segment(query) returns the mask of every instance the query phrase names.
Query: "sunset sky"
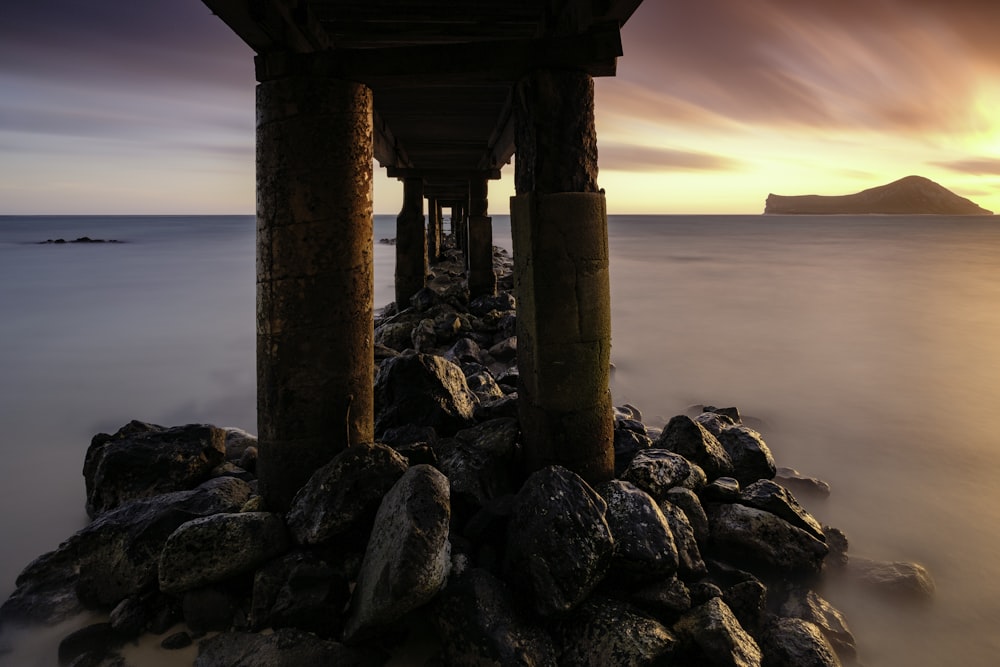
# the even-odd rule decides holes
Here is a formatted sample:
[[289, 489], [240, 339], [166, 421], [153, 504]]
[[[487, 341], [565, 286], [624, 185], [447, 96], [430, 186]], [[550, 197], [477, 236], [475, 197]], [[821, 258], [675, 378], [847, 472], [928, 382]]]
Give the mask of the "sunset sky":
[[[767, 194], [847, 194], [913, 174], [923, 175], [995, 212], [1000, 208], [1000, 2], [981, 0], [846, 0], [806, 2], [799, 0], [646, 0], [623, 30], [624, 51], [615, 79], [598, 79], [596, 100], [602, 186], [607, 190], [610, 213], [761, 213]], [[0, 214], [61, 213], [253, 213], [254, 83], [251, 51], [198, 0], [34, 0], [4, 3], [0, 21]], [[377, 170], [375, 212], [398, 212], [402, 187]], [[506, 214], [513, 169], [507, 166], [504, 179], [491, 185], [491, 211]]]

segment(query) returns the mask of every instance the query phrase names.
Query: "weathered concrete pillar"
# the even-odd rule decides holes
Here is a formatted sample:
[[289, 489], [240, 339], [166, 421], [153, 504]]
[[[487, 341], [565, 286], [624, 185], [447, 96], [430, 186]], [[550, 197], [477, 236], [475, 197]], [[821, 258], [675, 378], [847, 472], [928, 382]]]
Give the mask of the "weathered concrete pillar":
[[488, 180], [484, 178], [470, 179], [470, 212], [468, 224], [468, 261], [469, 271], [468, 284], [471, 298], [486, 295], [491, 296], [496, 293], [497, 281], [493, 268], [492, 241], [493, 237], [491, 218], [487, 216], [488, 208]]
[[284, 509], [311, 474], [347, 446], [373, 439], [373, 395], [372, 94], [364, 85], [317, 76], [298, 75], [261, 82], [257, 89], [257, 380], [260, 489], [270, 509]]
[[417, 177], [406, 177], [404, 181], [403, 203], [401, 211], [397, 217], [396, 234], [395, 297], [397, 306], [400, 311], [409, 306], [410, 298], [426, 285], [427, 267], [427, 253], [423, 211], [423, 180]]
[[468, 229], [465, 206], [459, 204], [453, 211], [453, 215], [452, 222], [454, 230], [454, 234], [457, 248], [462, 251], [465, 261], [466, 266], [468, 266], [467, 257], [467, 233]]
[[438, 261], [440, 257], [441, 239], [442, 232], [441, 231], [441, 206], [436, 198], [428, 198], [427, 248], [428, 261], [433, 262]]
[[518, 318], [519, 413], [529, 470], [556, 463], [577, 472], [590, 481], [600, 481], [613, 476], [613, 416], [609, 382], [610, 342], [610, 297], [605, 197], [597, 186], [597, 155], [593, 103], [593, 82], [588, 74], [565, 71], [536, 71], [518, 83], [515, 102], [516, 136], [515, 198], [510, 199]]

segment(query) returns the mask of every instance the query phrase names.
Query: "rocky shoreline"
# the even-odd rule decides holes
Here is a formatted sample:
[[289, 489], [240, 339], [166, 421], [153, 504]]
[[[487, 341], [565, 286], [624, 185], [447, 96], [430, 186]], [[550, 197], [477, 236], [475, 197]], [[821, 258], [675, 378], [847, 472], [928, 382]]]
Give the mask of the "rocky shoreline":
[[[93, 609], [107, 617], [64, 638], [59, 648], [60, 665], [123, 667], [122, 646], [155, 635], [165, 650], [198, 643], [197, 667], [387, 664], [464, 665], [693, 665], [799, 667], [860, 664], [848, 622], [815, 591], [830, 573], [854, 577], [892, 595], [928, 598], [934, 585], [921, 566], [848, 557], [845, 535], [816, 521], [795, 497], [821, 500], [831, 490], [823, 482], [777, 467], [760, 433], [746, 424], [735, 408], [700, 407], [653, 429], [631, 405], [615, 409], [615, 479], [593, 487], [569, 470], [553, 466], [523, 477], [517, 417], [516, 315], [509, 255], [495, 249], [499, 295], [469, 301], [460, 254], [448, 247], [430, 282], [403, 311], [388, 306], [376, 320], [375, 443], [347, 449], [313, 475], [285, 514], [270, 513], [255, 489], [256, 440], [244, 431], [204, 425], [164, 427], [133, 421], [115, 433], [95, 435], [84, 460], [88, 526], [25, 568], [11, 597], [0, 608], [0, 638], [10, 626], [56, 623]], [[398, 662], [416, 639], [432, 645], [431, 657], [415, 662]]]

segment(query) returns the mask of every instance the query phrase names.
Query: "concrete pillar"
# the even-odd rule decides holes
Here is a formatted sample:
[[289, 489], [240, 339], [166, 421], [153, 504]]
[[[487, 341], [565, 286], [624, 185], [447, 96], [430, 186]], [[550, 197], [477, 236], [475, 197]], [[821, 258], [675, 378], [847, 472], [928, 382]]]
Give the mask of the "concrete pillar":
[[418, 177], [409, 177], [404, 179], [404, 188], [402, 209], [397, 218], [396, 234], [395, 297], [397, 307], [400, 311], [409, 306], [410, 298], [426, 285], [427, 267], [427, 252], [423, 210], [423, 180]]
[[491, 218], [487, 216], [488, 208], [488, 180], [484, 178], [470, 179], [470, 212], [468, 226], [468, 259], [469, 271], [468, 284], [471, 297], [490, 296], [496, 294], [497, 280], [493, 269], [492, 238], [492, 227]]
[[465, 207], [460, 204], [453, 211], [453, 223], [456, 246], [464, 255], [466, 268], [468, 266], [467, 257], [467, 234], [468, 228]]
[[428, 259], [431, 263], [438, 261], [440, 257], [441, 241], [441, 206], [436, 198], [428, 198], [427, 250]]
[[372, 92], [363, 85], [319, 76], [298, 75], [262, 82], [257, 89], [257, 337], [259, 462], [257, 467], [261, 491], [270, 509], [283, 510], [311, 474], [347, 446], [373, 440], [373, 399]]
[[610, 297], [605, 197], [597, 186], [597, 156], [593, 109], [593, 82], [588, 74], [565, 71], [536, 71], [519, 82], [516, 92], [516, 196], [510, 199], [518, 318], [519, 413], [528, 470], [559, 463], [593, 482], [613, 477], [613, 416], [609, 382], [610, 342]]

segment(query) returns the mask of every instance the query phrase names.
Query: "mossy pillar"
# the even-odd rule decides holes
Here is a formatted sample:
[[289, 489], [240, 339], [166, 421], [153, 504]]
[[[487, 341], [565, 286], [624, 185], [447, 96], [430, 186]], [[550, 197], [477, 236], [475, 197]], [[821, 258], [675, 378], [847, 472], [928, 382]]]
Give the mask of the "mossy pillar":
[[409, 306], [411, 297], [426, 285], [427, 265], [427, 253], [423, 211], [423, 180], [417, 177], [408, 177], [403, 180], [404, 186], [402, 209], [397, 218], [395, 253], [396, 257], [395, 270], [395, 298], [398, 309], [401, 310]]
[[441, 206], [436, 198], [428, 198], [427, 242], [427, 249], [428, 261], [433, 262], [438, 261], [440, 257], [441, 239]]
[[517, 194], [510, 200], [518, 318], [519, 413], [529, 471], [554, 463], [567, 467], [593, 483], [613, 477], [613, 413], [609, 388], [610, 336], [610, 295], [605, 197], [597, 185], [597, 154], [593, 102], [593, 82], [588, 74], [569, 71], [536, 71], [518, 82], [515, 99], [516, 141], [515, 185]]
[[259, 459], [257, 467], [261, 492], [269, 509], [284, 510], [311, 474], [347, 446], [373, 439], [373, 403], [372, 94], [366, 86], [322, 76], [297, 74], [260, 82], [256, 96], [257, 280], [257, 376]]
[[493, 237], [491, 219], [488, 215], [488, 181], [485, 177], [470, 179], [469, 192], [470, 213], [468, 224], [468, 284], [471, 297], [491, 296], [496, 293], [497, 282], [493, 267], [492, 243]]

